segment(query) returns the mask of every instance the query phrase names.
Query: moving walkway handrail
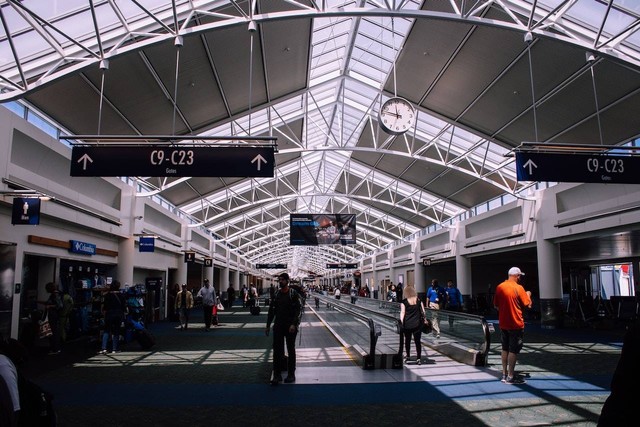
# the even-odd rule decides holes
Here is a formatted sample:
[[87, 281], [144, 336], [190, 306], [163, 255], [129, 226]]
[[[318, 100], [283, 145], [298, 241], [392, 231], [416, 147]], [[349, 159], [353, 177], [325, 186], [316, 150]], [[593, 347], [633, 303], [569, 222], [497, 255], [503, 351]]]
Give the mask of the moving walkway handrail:
[[[429, 318], [436, 314], [441, 317], [446, 315], [458, 320], [467, 320], [478, 324], [481, 330], [479, 335], [475, 333], [475, 339], [465, 340], [465, 335], [448, 332], [450, 333], [444, 334], [452, 338], [455, 345], [474, 349], [474, 362], [476, 366], [480, 365], [487, 366], [491, 342], [491, 331], [486, 319], [482, 316], [455, 311], [445, 310], [437, 310], [426, 308]], [[328, 301], [334, 304], [338, 303], [341, 307], [357, 307], [358, 310], [395, 320], [397, 323], [396, 332], [401, 331], [399, 317], [400, 307], [400, 303], [363, 297], [358, 297], [354, 305], [349, 301], [336, 300], [332, 297], [323, 295], [323, 299]], [[430, 346], [439, 351], [451, 351], [451, 349], [443, 349], [442, 343], [432, 342]], [[389, 309], [390, 313], [380, 311]]]
[[369, 344], [369, 352], [368, 357], [365, 357], [365, 364], [364, 369], [374, 369], [376, 349], [378, 338], [381, 334], [381, 330], [371, 316], [364, 315], [361, 311], [369, 312], [371, 314], [380, 317], [385, 318], [395, 324], [395, 333], [398, 333], [400, 329], [400, 321], [393, 316], [378, 312], [359, 306], [354, 308], [354, 306], [348, 302], [336, 299], [320, 294], [314, 294], [313, 297], [318, 297], [330, 307], [332, 306], [341, 311], [349, 314], [367, 323], [369, 327], [369, 335], [370, 339]]

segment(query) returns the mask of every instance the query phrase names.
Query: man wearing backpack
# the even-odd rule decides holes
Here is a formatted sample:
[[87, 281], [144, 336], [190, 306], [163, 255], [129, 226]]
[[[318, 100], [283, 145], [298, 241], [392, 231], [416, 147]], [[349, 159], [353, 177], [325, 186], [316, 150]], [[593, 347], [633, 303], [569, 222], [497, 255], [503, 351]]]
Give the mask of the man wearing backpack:
[[272, 321], [275, 319], [273, 330], [273, 372], [271, 384], [276, 385], [282, 381], [281, 370], [284, 358], [284, 348], [286, 340], [287, 353], [288, 355], [287, 362], [287, 368], [288, 374], [284, 381], [286, 383], [291, 383], [295, 382], [296, 359], [295, 342], [301, 320], [302, 308], [302, 299], [299, 293], [289, 286], [289, 274], [283, 273], [278, 277], [279, 287], [270, 303], [267, 319], [265, 334], [269, 336]]

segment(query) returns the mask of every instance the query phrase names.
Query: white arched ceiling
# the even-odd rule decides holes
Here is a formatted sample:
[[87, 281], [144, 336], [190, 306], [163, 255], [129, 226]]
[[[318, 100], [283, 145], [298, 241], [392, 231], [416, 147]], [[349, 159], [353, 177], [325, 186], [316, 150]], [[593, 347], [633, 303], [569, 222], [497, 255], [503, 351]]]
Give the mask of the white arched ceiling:
[[[205, 227], [252, 263], [287, 263], [292, 273], [325, 273], [326, 262], [348, 262], [449, 219], [502, 194], [518, 194], [530, 184], [517, 182], [510, 151], [524, 141], [621, 145], [639, 135], [636, 113], [640, 108], [639, 44], [640, 6], [634, 1], [563, 0], [497, 1], [428, 0], [334, 1], [255, 0], [251, 1], [73, 0], [54, 2], [8, 0], [0, 4], [0, 101], [20, 99], [33, 105], [72, 134], [274, 136], [278, 146], [274, 178], [167, 178], [139, 177], [140, 197], [162, 197], [192, 218], [195, 227]], [[289, 213], [356, 213], [358, 225], [356, 246], [291, 247], [287, 245]], [[404, 135], [392, 136], [380, 130], [375, 117], [382, 102], [395, 94], [410, 100], [418, 109], [417, 125]]]

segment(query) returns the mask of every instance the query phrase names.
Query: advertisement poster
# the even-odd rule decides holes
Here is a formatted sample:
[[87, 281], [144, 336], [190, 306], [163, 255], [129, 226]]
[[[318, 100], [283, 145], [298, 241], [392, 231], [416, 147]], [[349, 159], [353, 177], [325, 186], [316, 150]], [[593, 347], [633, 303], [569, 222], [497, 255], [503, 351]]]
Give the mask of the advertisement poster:
[[339, 244], [343, 245], [356, 244], [356, 218], [355, 214], [290, 214], [290, 245], [303, 245], [310, 246]]

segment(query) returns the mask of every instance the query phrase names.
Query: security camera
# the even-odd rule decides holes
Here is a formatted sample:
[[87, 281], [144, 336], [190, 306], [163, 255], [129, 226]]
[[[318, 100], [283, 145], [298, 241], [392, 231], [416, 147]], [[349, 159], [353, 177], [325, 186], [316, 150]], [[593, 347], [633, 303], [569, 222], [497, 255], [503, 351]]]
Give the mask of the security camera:
[[256, 22], [252, 20], [252, 21], [249, 22], [248, 26], [248, 30], [249, 32], [253, 32], [257, 31], [257, 26]]
[[524, 41], [527, 43], [531, 43], [533, 40], [533, 36], [531, 32], [526, 32], [524, 36]]

